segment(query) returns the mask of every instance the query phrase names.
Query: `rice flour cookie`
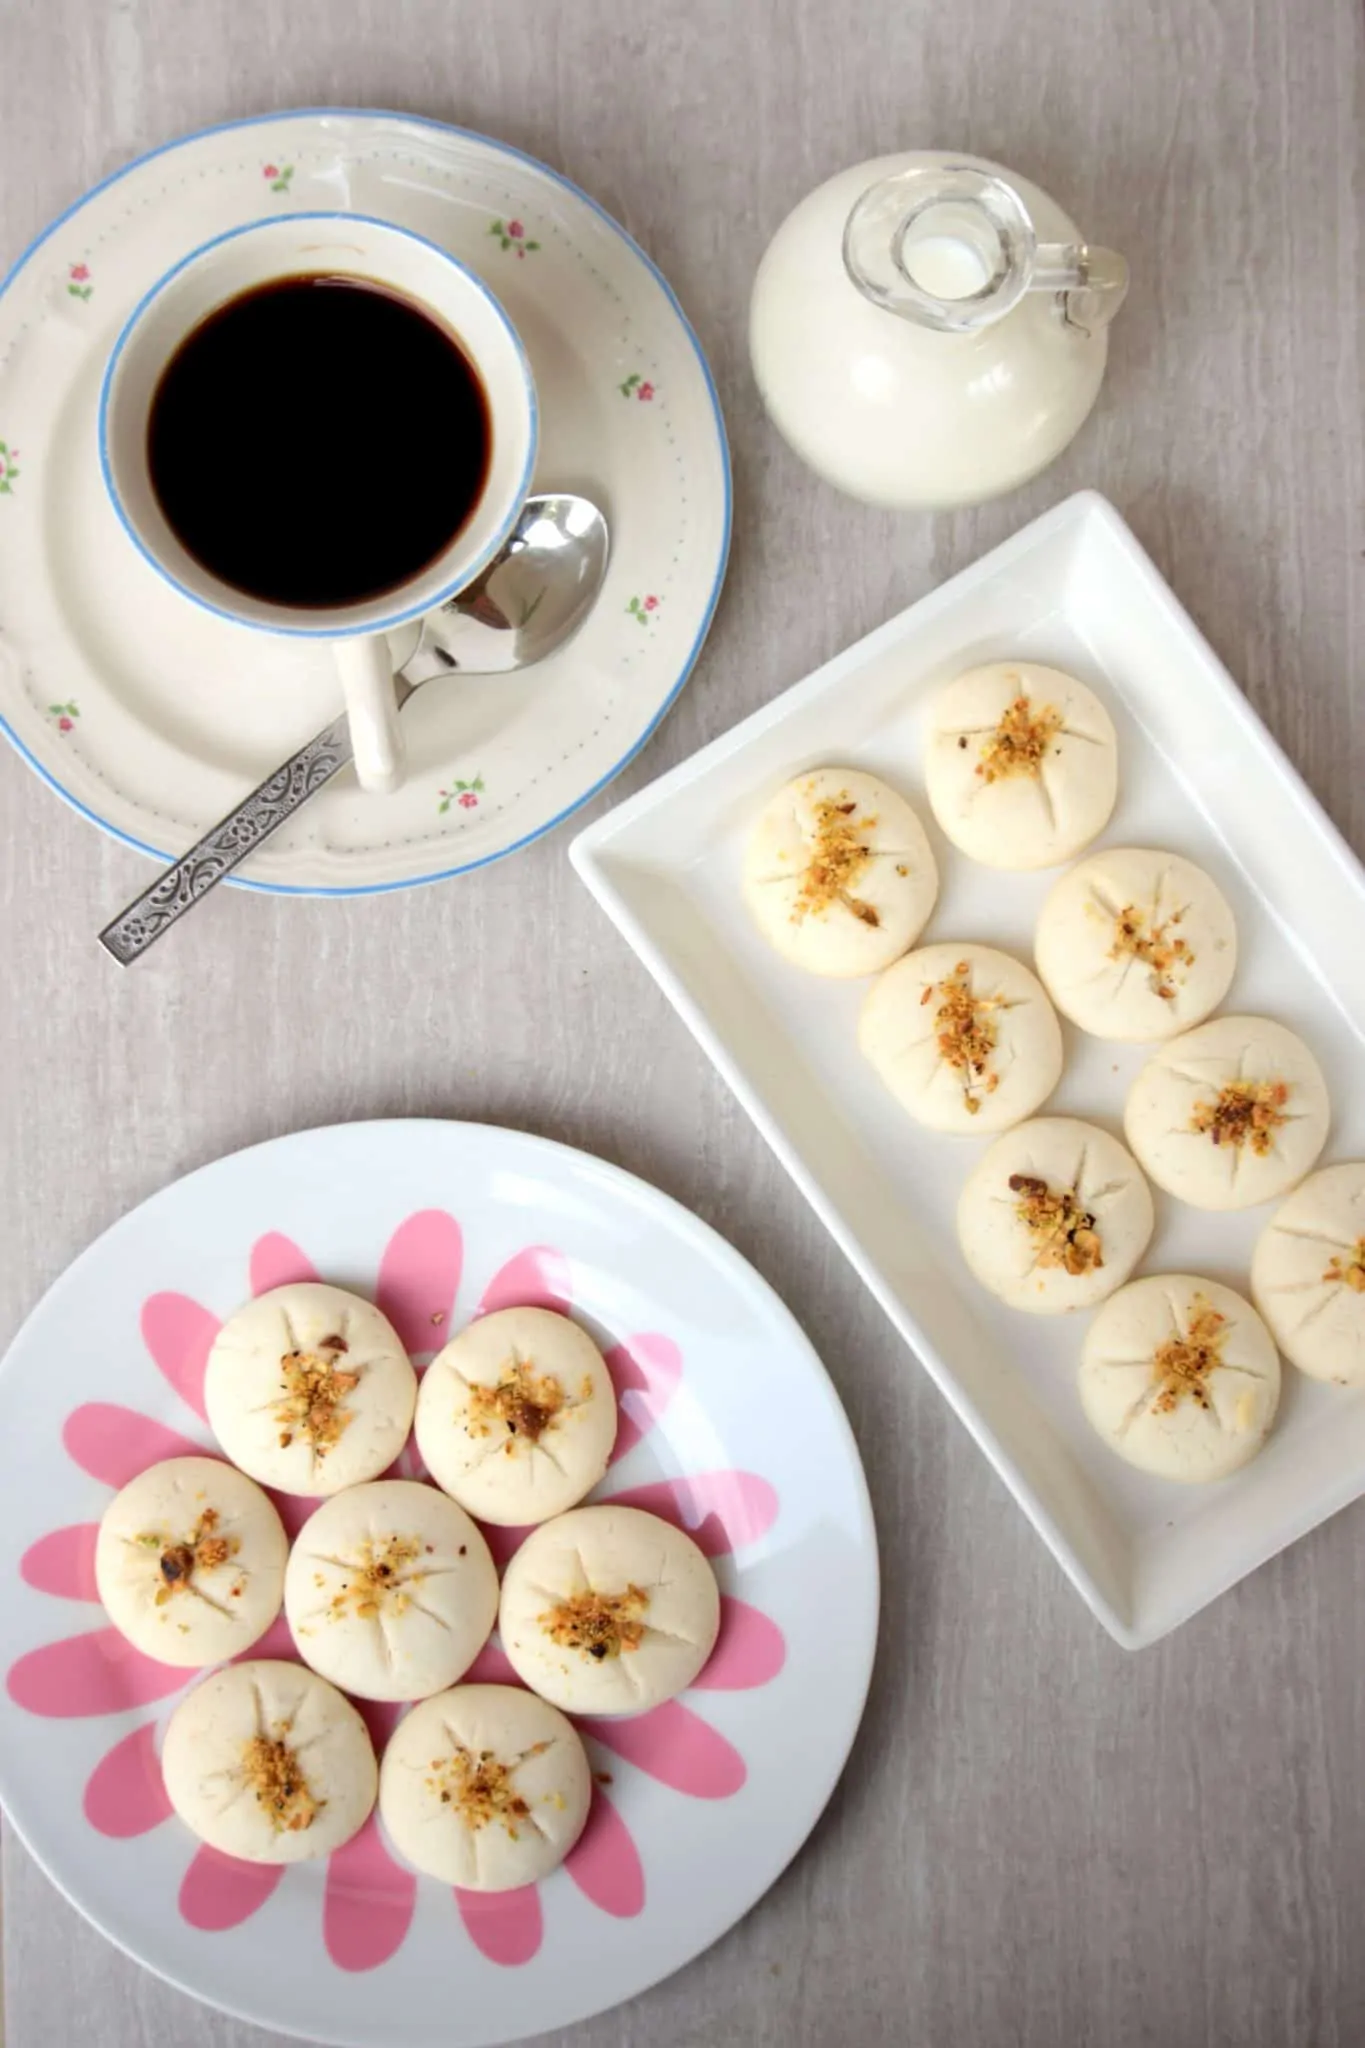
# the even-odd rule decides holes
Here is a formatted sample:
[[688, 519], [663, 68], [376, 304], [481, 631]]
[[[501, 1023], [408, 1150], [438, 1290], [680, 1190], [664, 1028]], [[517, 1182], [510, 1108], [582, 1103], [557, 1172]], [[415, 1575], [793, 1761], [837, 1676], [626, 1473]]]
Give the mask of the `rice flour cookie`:
[[392, 1463], [409, 1434], [416, 1395], [416, 1375], [396, 1333], [382, 1312], [360, 1297], [322, 1283], [294, 1283], [262, 1294], [227, 1319], [211, 1349], [205, 1379], [205, 1399], [209, 1423], [228, 1458], [261, 1483], [290, 1494], [325, 1495], [376, 1477]]
[[1132, 1084], [1125, 1112], [1126, 1140], [1150, 1178], [1166, 1191], [1198, 1208], [1239, 1210], [1283, 1195], [1310, 1171], [1325, 1142], [1331, 1114], [1321, 1069], [1303, 1041], [1286, 1027], [1261, 1017], [1220, 1016], [1170, 1041], [1146, 1063]]
[[719, 1594], [712, 1567], [694, 1542], [674, 1526], [640, 1510], [609, 1505], [578, 1509], [534, 1530], [514, 1556], [504, 1574], [499, 1626], [504, 1650], [522, 1682], [563, 1710], [587, 1714], [625, 1714], [658, 1706], [690, 1685], [711, 1655], [719, 1629]]
[[269, 1660], [251, 1660], [229, 1665], [200, 1682], [175, 1708], [167, 1725], [161, 1759], [165, 1787], [175, 1812], [197, 1837], [222, 1853], [252, 1862], [282, 1864], [323, 1857], [350, 1839], [364, 1823], [375, 1803], [378, 1775], [371, 1739], [357, 1710], [332, 1685], [299, 1664]]
[[614, 1391], [603, 1356], [587, 1333], [565, 1315], [539, 1308], [512, 1308], [480, 1317], [451, 1341], [428, 1367], [419, 1393], [415, 1420], [417, 1447], [434, 1481], [470, 1513], [491, 1524], [517, 1526], [538, 1523], [575, 1505], [603, 1476], [616, 1439], [617, 1415]]
[[1152, 1195], [1135, 1160], [1119, 1142], [1099, 1127], [1071, 1118], [1041, 1118], [1019, 1124], [994, 1142], [963, 1188], [957, 1211], [958, 1236], [966, 1262], [978, 1281], [1012, 1307], [1034, 1314], [1058, 1314], [1091, 1307], [1123, 1285], [1144, 1253], [1154, 1226]]
[[327, 1499], [301, 1528], [290, 1555], [284, 1593], [288, 1621], [300, 1654], [316, 1671], [351, 1694], [370, 1700], [414, 1700], [445, 1690], [463, 1675], [485, 1644], [497, 1618], [498, 1577], [485, 1539], [464, 1511], [434, 1487], [403, 1479], [362, 1484]]
[[162, 1663], [187, 1667], [211, 1665], [243, 1653], [262, 1636], [280, 1610], [288, 1542], [274, 1505], [253, 1481], [219, 1459], [187, 1457], [163, 1461], [142, 1472], [119, 1491], [102, 1516], [95, 1550], [95, 1574], [100, 1597], [113, 1624], [137, 1648]]
[[467, 1891], [498, 1892], [536, 1883], [562, 1862], [582, 1833], [591, 1803], [591, 1774], [583, 1743], [565, 1716], [536, 1695], [511, 1686], [468, 1685], [429, 1698], [403, 1718], [386, 1748], [380, 1773], [379, 1812], [396, 1849], [421, 1872]]
[[976, 1135], [999, 1131], [1030, 1116], [1054, 1090], [1061, 1075], [1063, 1056], [1060, 1027], [1044, 990], [1031, 971], [1010, 956], [984, 946], [958, 943], [929, 946], [909, 955], [881, 976], [864, 1001], [859, 1024], [859, 1048], [910, 1116], [933, 1129]]
[[1282, 1377], [1274, 1339], [1251, 1305], [1231, 1289], [1193, 1275], [1154, 1275], [1131, 1283], [1111, 1297], [1098, 1312], [1086, 1336], [1079, 1378], [1080, 1397], [1088, 1420], [1113, 1451], [1134, 1466], [1161, 1478], [1189, 1482], [1220, 1480], [1248, 1463], [1262, 1447], [1276, 1414]]
[[1102, 830], [1112, 813], [1117, 793], [1117, 739], [1111, 718], [1095, 694], [1077, 679], [1057, 669], [1030, 663], [995, 663], [962, 674], [940, 692], [931, 709], [926, 754], [926, 789], [933, 812], [946, 835], [968, 856], [990, 867], [1015, 870], [1047, 868], [1070, 860]]
[[1300, 1184], [1273, 1216], [1256, 1245], [1251, 1272], [1252, 1297], [1286, 1358], [1309, 1377], [1348, 1386], [1365, 1385], [1365, 1162], [1355, 1161], [1322, 1168]]
[[1177, 855], [1148, 849], [1105, 849], [1080, 862], [1055, 884], [1039, 913], [1034, 952], [1038, 973], [1058, 1009], [1088, 1034], [1111, 1041], [1144, 1042], [1168, 1039], [1202, 1022], [1225, 997], [1237, 964], [1236, 928], [1231, 909], [1212, 879], [1201, 868]]
[[773, 797], [760, 816], [749, 841], [744, 868], [744, 896], [756, 923], [777, 951], [792, 964], [828, 978], [866, 976], [892, 963], [914, 943], [931, 914], [938, 891], [937, 865], [920, 821], [906, 800], [876, 777], [852, 769], [824, 768], [796, 778]]

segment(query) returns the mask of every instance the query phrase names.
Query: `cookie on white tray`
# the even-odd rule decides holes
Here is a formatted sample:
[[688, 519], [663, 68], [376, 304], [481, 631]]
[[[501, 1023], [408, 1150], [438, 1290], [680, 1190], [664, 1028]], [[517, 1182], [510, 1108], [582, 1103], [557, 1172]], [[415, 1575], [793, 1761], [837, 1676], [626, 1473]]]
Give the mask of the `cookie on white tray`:
[[923, 826], [907, 801], [877, 777], [852, 769], [823, 767], [796, 778], [769, 800], [750, 836], [744, 868], [744, 896], [757, 925], [776, 950], [792, 964], [826, 977], [857, 977], [879, 972], [913, 945], [930, 916], [938, 893], [938, 869]]
[[1123, 1285], [1143, 1255], [1152, 1233], [1155, 1214], [1150, 1190], [1131, 1153], [1106, 1131], [1078, 1119], [1036, 1118], [1013, 1127], [993, 1143], [964, 1186], [957, 1209], [957, 1234], [966, 1262], [977, 1280], [1011, 1307], [1033, 1314], [1059, 1314], [1092, 1307]]
[[1094, 693], [1076, 677], [1037, 663], [1013, 662], [984, 665], [959, 676], [938, 694], [931, 708], [926, 750], [926, 789], [934, 815], [950, 840], [972, 859], [998, 869], [1029, 870], [1055, 866], [1071, 859], [1105, 828], [1117, 796], [1117, 737], [1110, 716]]
[[863, 1004], [859, 1026], [859, 1048], [909, 1115], [934, 1130], [976, 1135], [1000, 1131], [1032, 1115], [1056, 1088], [1064, 1060], [1060, 1028], [1046, 992], [1031, 971], [1009, 955], [976, 944], [952, 943], [926, 947], [907, 956], [879, 978]]
[[1262, 1449], [1278, 1407], [1281, 1379], [1279, 1356], [1269, 1330], [1249, 1302], [1231, 1289], [1195, 1275], [1173, 1274], [1140, 1278], [1117, 1292], [1098, 1311], [1085, 1339], [1078, 1383], [1083, 1408], [1092, 1426], [1118, 1456], [1153, 1476], [1190, 1483], [1223, 1479], [1248, 1463]]
[[1077, 864], [1054, 885], [1039, 914], [1034, 942], [1037, 971], [1058, 1009], [1086, 1032], [1101, 1039], [1140, 1043], [1167, 1039], [1202, 1022], [1225, 997], [1237, 964], [1236, 926], [1230, 907], [1212, 879], [1191, 861], [1156, 849], [1103, 849]]

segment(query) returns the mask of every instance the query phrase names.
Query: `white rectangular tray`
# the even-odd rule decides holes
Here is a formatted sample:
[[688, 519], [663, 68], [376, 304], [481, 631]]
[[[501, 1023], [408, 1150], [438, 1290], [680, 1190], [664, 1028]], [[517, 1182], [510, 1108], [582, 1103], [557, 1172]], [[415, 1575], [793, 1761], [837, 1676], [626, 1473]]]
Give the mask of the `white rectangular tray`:
[[[571, 852], [581, 876], [658, 981], [844, 1251], [996, 1467], [1097, 1617], [1125, 1647], [1148, 1645], [1365, 1490], [1365, 1398], [1286, 1373], [1282, 1408], [1268, 1447], [1246, 1471], [1214, 1488], [1170, 1486], [1124, 1466], [1089, 1430], [1073, 1387], [1085, 1319], [1024, 1318], [988, 1296], [968, 1276], [953, 1233], [957, 1192], [982, 1143], [928, 1133], [902, 1115], [857, 1051], [855, 1029], [865, 983], [824, 983], [782, 963], [751, 925], [738, 888], [743, 842], [762, 801], [787, 778], [824, 763], [882, 772], [914, 802], [933, 837], [944, 889], [923, 941], [966, 939], [1000, 945], [1029, 960], [1035, 913], [1055, 874], [1001, 874], [976, 866], [939, 835], [922, 794], [921, 731], [926, 704], [939, 685], [969, 666], [998, 658], [1038, 659], [1077, 673], [1102, 695], [1119, 728], [1121, 793], [1105, 843], [1172, 847], [1210, 869], [1236, 910], [1242, 956], [1226, 1008], [1276, 1016], [1303, 1034], [1324, 1066], [1336, 1118], [1323, 1163], [1365, 1153], [1365, 875], [1111, 505], [1088, 491], [1071, 498], [581, 834]], [[1143, 1271], [1195, 1270], [1246, 1291], [1251, 1249], [1269, 1211], [1203, 1214], [1158, 1195], [1158, 1227]], [[1065, 1026], [1068, 1059], [1062, 1085], [1046, 1107], [1120, 1128], [1123, 1098], [1144, 1050], [1101, 1043]]]

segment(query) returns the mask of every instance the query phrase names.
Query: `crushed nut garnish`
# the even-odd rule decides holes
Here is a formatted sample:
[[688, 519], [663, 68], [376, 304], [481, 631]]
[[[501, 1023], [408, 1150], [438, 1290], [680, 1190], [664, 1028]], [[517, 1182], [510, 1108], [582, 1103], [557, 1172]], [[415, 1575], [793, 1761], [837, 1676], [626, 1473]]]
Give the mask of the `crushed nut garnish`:
[[1287, 1085], [1279, 1080], [1260, 1083], [1236, 1081], [1223, 1086], [1215, 1102], [1196, 1102], [1190, 1128], [1196, 1132], [1208, 1135], [1215, 1145], [1229, 1144], [1237, 1148], [1247, 1144], [1256, 1156], [1266, 1156], [1272, 1148], [1274, 1130], [1285, 1122], [1284, 1108], [1289, 1092]]
[[1136, 957], [1149, 968], [1152, 989], [1161, 1000], [1172, 1001], [1177, 992], [1172, 976], [1177, 969], [1188, 970], [1196, 958], [1183, 936], [1170, 936], [1170, 928], [1180, 923], [1182, 913], [1178, 911], [1147, 929], [1146, 915], [1133, 905], [1127, 905], [1115, 919], [1115, 938], [1109, 950], [1109, 957], [1116, 960], [1128, 956]]
[[1221, 1350], [1225, 1337], [1225, 1317], [1213, 1308], [1204, 1296], [1196, 1293], [1192, 1301], [1187, 1336], [1173, 1338], [1160, 1345], [1153, 1355], [1152, 1370], [1157, 1389], [1151, 1412], [1172, 1413], [1186, 1394], [1205, 1411], [1212, 1409], [1207, 1383], [1209, 1377], [1222, 1363]]
[[964, 1104], [969, 1114], [979, 1113], [981, 1095], [993, 1093], [999, 1084], [999, 1075], [990, 1068], [990, 1059], [996, 1048], [997, 1030], [992, 1013], [1004, 1005], [1004, 996], [975, 996], [970, 988], [970, 963], [959, 960], [949, 976], [927, 988], [921, 998], [922, 1006], [936, 995], [939, 1002], [934, 1021], [939, 1054], [962, 1077]]
[[500, 1422], [508, 1431], [507, 1451], [513, 1451], [512, 1439], [520, 1436], [536, 1444], [566, 1404], [564, 1386], [551, 1374], [536, 1374], [530, 1361], [515, 1360], [503, 1369], [496, 1384], [470, 1386], [468, 1434], [486, 1436]]
[[1344, 1285], [1358, 1294], [1365, 1294], [1365, 1237], [1361, 1237], [1343, 1261], [1340, 1254], [1334, 1255], [1322, 1277], [1324, 1281]]
[[[477, 1757], [461, 1746], [446, 1760], [432, 1760], [432, 1776], [425, 1781], [430, 1789], [437, 1792], [442, 1805], [452, 1805], [467, 1827], [476, 1831], [495, 1821], [502, 1823], [511, 1839], [518, 1839], [517, 1822], [524, 1822], [530, 1815], [529, 1803], [515, 1788], [510, 1767], [499, 1762], [491, 1751], [481, 1751]], [[531, 1753], [542, 1753], [546, 1745], [540, 1744]]]
[[1063, 1268], [1069, 1275], [1078, 1276], [1104, 1267], [1102, 1249], [1093, 1214], [1082, 1207], [1073, 1188], [1052, 1192], [1043, 1178], [1013, 1173], [1007, 1182], [1011, 1191], [1020, 1197], [1016, 1211], [1035, 1241], [1037, 1268]]
[[1025, 774], [1038, 777], [1047, 747], [1063, 726], [1062, 712], [1046, 704], [1034, 714], [1029, 696], [1021, 695], [1011, 702], [994, 731], [982, 745], [975, 773], [989, 784], [998, 779]]
[[592, 1591], [570, 1596], [537, 1618], [552, 1640], [567, 1648], [579, 1650], [599, 1661], [639, 1648], [644, 1636], [643, 1617], [648, 1607], [648, 1595], [632, 1583], [622, 1594], [603, 1594]]
[[848, 892], [872, 859], [866, 837], [878, 824], [875, 816], [856, 821], [857, 804], [842, 793], [839, 798], [820, 801], [815, 807], [815, 841], [803, 872], [792, 919], [799, 924], [808, 914], [821, 914], [840, 901], [860, 920], [876, 928], [881, 923], [876, 909]]
[[240, 1549], [240, 1539], [216, 1534], [220, 1517], [215, 1509], [205, 1508], [188, 1536], [183, 1542], [174, 1542], [154, 1532], [142, 1532], [134, 1539], [139, 1546], [159, 1551], [159, 1570], [162, 1583], [155, 1591], [154, 1605], [165, 1605], [174, 1594], [190, 1586], [196, 1570], [212, 1570], [228, 1562]]
[[353, 1418], [344, 1405], [344, 1398], [359, 1384], [359, 1373], [338, 1368], [336, 1358], [347, 1349], [343, 1339], [338, 1336], [326, 1338], [316, 1352], [292, 1350], [281, 1357], [282, 1398], [276, 1401], [273, 1409], [280, 1424], [279, 1447], [286, 1448], [301, 1434], [320, 1460], [334, 1446]]
[[310, 1827], [326, 1802], [313, 1798], [304, 1773], [288, 1741], [258, 1734], [245, 1744], [243, 1767], [246, 1778], [258, 1802], [266, 1811], [275, 1832], [300, 1832]]
[[416, 1537], [391, 1535], [379, 1540], [368, 1539], [362, 1543], [357, 1559], [347, 1567], [349, 1574], [330, 1601], [329, 1610], [334, 1620], [352, 1616], [363, 1619], [376, 1618], [380, 1613], [403, 1614], [411, 1604], [409, 1591], [423, 1584], [425, 1573], [406, 1570], [421, 1555], [423, 1547]]

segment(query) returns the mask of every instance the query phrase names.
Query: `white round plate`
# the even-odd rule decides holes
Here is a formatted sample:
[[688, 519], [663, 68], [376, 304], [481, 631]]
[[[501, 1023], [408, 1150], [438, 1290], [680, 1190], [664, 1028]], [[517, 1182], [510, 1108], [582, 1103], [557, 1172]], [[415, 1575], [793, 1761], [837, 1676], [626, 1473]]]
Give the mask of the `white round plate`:
[[[664, 715], [686, 679], [708, 627], [724, 573], [731, 515], [728, 458], [715, 388], [695, 337], [665, 280], [622, 229], [569, 181], [510, 147], [434, 122], [383, 113], [313, 110], [237, 122], [167, 145], [113, 175], [45, 231], [0, 287], [0, 724], [30, 762], [73, 805], [117, 836], [160, 858], [177, 856], [340, 708], [329, 650], [237, 626], [195, 607], [161, 581], [122, 531], [100, 479], [95, 417], [103, 364], [127, 314], [151, 285], [192, 249], [225, 231], [292, 211], [356, 210], [414, 229], [464, 259], [496, 292], [524, 340], [538, 385], [541, 426], [535, 487], [583, 491], [608, 514], [614, 555], [595, 613], [569, 647], [525, 675], [430, 686], [404, 712], [409, 777], [394, 797], [365, 797], [347, 770], [251, 859], [247, 886], [310, 893], [360, 893], [436, 880], [514, 851], [570, 815], [626, 764]], [[355, 490], [366, 490], [369, 396], [358, 378], [353, 423]], [[283, 548], [309, 515], [307, 502], [261, 506]], [[307, 371], [281, 362], [282, 379]]]
[[[113, 1227], [67, 1271], [23, 1328], [0, 1371], [0, 1801], [37, 1860], [79, 1909], [130, 1954], [187, 1992], [245, 2019], [307, 2038], [368, 2048], [481, 2048], [572, 2023], [638, 1993], [678, 1968], [747, 1912], [797, 1851], [827, 1801], [858, 1728], [874, 1651], [878, 1599], [875, 1537], [859, 1457], [833, 1388], [794, 1320], [742, 1257], [687, 1211], [618, 1169], [544, 1140], [489, 1127], [431, 1122], [342, 1125], [282, 1139], [221, 1160], [158, 1194]], [[431, 1353], [479, 1310], [533, 1301], [572, 1309], [606, 1348], [623, 1410], [614, 1463], [593, 1499], [623, 1498], [680, 1521], [713, 1557], [725, 1602], [721, 1643], [696, 1685], [677, 1702], [636, 1718], [583, 1724], [598, 1780], [590, 1826], [568, 1864], [537, 1888], [479, 1900], [410, 1874], [390, 1856], [377, 1821], [328, 1861], [271, 1871], [203, 1850], [168, 1810], [155, 1757], [166, 1717], [193, 1677], [136, 1654], [93, 1606], [93, 1530], [114, 1488], [157, 1459], [211, 1445], [201, 1408], [204, 1359], [220, 1320], [251, 1292], [313, 1273], [379, 1299], [413, 1353]], [[283, 1623], [253, 1654], [293, 1654]], [[470, 1675], [503, 1675], [495, 1645]]]

